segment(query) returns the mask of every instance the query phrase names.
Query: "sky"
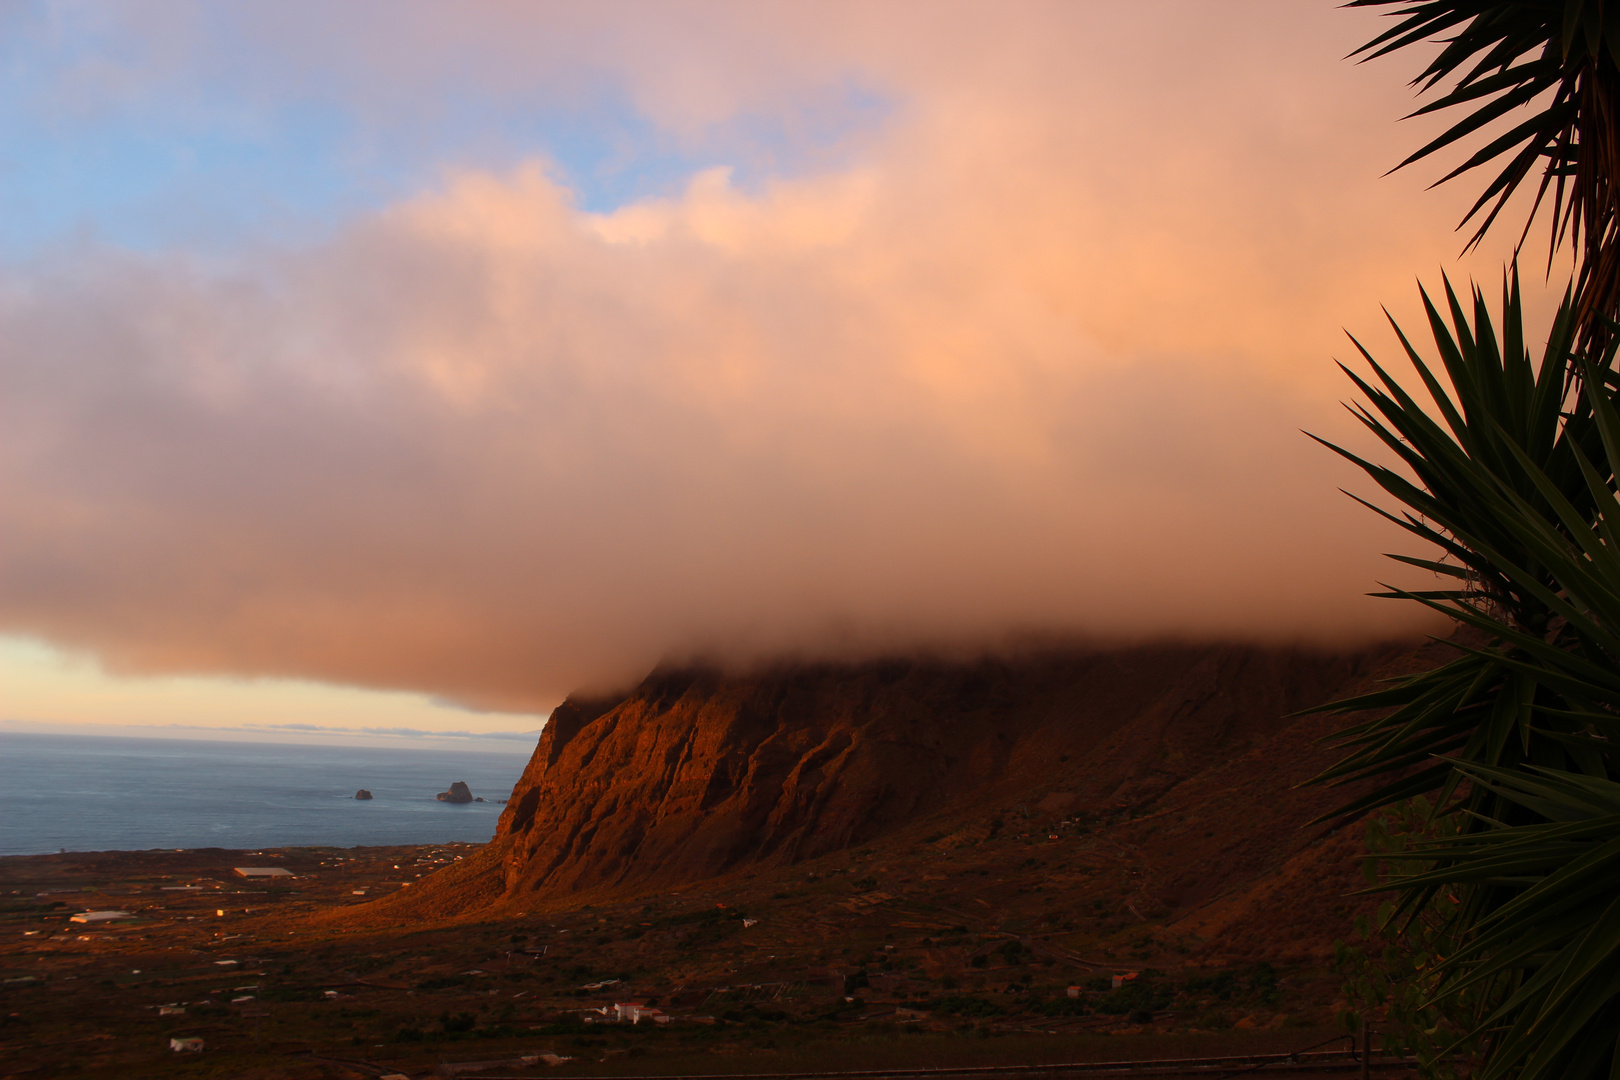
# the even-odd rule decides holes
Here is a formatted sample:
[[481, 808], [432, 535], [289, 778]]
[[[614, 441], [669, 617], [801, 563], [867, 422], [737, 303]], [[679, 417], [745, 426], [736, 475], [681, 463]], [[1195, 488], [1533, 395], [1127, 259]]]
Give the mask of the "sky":
[[[1435, 628], [1405, 606], [1364, 596], [1380, 582], [1413, 580], [1381, 554], [1407, 545], [1338, 490], [1371, 485], [1300, 432], [1369, 446], [1342, 409], [1349, 331], [1391, 356], [1383, 309], [1418, 329], [1417, 285], [1448, 275], [1498, 288], [1513, 236], [1505, 230], [1461, 258], [1468, 182], [1428, 190], [1441, 164], [1383, 174], [1440, 128], [1432, 118], [1410, 120], [1415, 56], [1358, 65], [1343, 58], [1382, 27], [1378, 14], [1292, 0], [1220, 3], [388, 3], [18, 2], [0, 5], [0, 651], [0, 731], [94, 726], [411, 739], [427, 732], [520, 744], [564, 694], [629, 686], [657, 664], [1018, 648], [1034, 643], [1233, 639], [1343, 647]], [[1531, 307], [1543, 313], [1568, 271], [1530, 258]]]

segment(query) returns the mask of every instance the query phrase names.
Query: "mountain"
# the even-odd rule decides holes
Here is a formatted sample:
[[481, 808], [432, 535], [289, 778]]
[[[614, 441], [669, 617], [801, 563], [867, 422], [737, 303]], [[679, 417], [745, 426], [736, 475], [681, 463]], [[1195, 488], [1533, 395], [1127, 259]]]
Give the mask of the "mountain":
[[1339, 721], [1293, 714], [1433, 660], [1410, 646], [1387, 645], [1344, 653], [1238, 645], [1161, 645], [973, 660], [893, 659], [853, 664], [793, 664], [740, 674], [699, 667], [656, 672], [623, 697], [569, 699], [553, 713], [492, 841], [481, 853], [376, 906], [379, 914], [460, 915], [475, 911], [556, 907], [666, 890], [738, 873], [771, 875], [859, 848], [948, 865], [964, 844], [1043, 835], [1058, 822], [1083, 829], [1130, 864], [1131, 909], [1204, 942], [1250, 941], [1249, 953], [1275, 945], [1318, 954], [1345, 928], [1343, 903], [1302, 904], [1302, 893], [1355, 886], [1359, 831], [1301, 828], [1344, 793], [1294, 787], [1332, 760], [1315, 742]]

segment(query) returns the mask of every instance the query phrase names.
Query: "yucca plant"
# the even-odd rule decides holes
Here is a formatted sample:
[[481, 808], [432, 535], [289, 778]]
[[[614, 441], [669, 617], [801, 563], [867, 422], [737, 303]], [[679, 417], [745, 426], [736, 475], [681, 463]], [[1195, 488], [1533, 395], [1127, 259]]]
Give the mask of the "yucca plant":
[[1481, 1080], [1512, 1076], [1528, 1080], [1581, 1080], [1615, 1075], [1620, 1034], [1620, 784], [1608, 778], [1540, 768], [1508, 769], [1466, 764], [1458, 767], [1475, 784], [1535, 817], [1518, 826], [1485, 820], [1486, 828], [1413, 844], [1385, 860], [1420, 862], [1423, 870], [1401, 880], [1406, 889], [1436, 888], [1493, 894], [1500, 902], [1448, 935], [1453, 950], [1432, 974], [1439, 977], [1437, 998], [1469, 998], [1479, 1002], [1468, 1038], [1487, 1037], [1488, 1052]]
[[1597, 0], [1354, 0], [1346, 6], [1395, 8], [1396, 25], [1352, 54], [1370, 59], [1435, 40], [1443, 46], [1412, 83], [1424, 92], [1447, 83], [1450, 89], [1412, 114], [1420, 115], [1457, 108], [1468, 110], [1461, 119], [1398, 165], [1402, 168], [1484, 131], [1487, 140], [1438, 183], [1491, 164], [1500, 166], [1458, 226], [1478, 222], [1469, 244], [1478, 244], [1521, 185], [1539, 171], [1539, 183], [1520, 243], [1550, 192], [1552, 197], [1551, 249], [1567, 238], [1577, 247], [1582, 303], [1578, 316], [1583, 341], [1594, 344], [1620, 308], [1620, 190], [1616, 186], [1620, 157], [1620, 6]]
[[[1524, 348], [1518, 288], [1505, 288], [1499, 339], [1477, 288], [1471, 324], [1447, 283], [1448, 327], [1426, 295], [1425, 307], [1449, 386], [1443, 386], [1404, 337], [1400, 339], [1430, 399], [1429, 412], [1365, 352], [1379, 385], [1350, 375], [1369, 402], [1357, 414], [1410, 471], [1412, 479], [1342, 450], [1406, 509], [1389, 517], [1438, 549], [1438, 558], [1396, 557], [1450, 579], [1447, 589], [1384, 592], [1439, 610], [1470, 630], [1453, 661], [1327, 711], [1374, 713], [1332, 737], [1346, 756], [1318, 782], [1361, 782], [1368, 791], [1339, 810], [1350, 815], [1393, 804], [1438, 808], [1414, 841], [1379, 853], [1396, 900], [1386, 907], [1385, 933], [1416, 948], [1414, 927], [1425, 934], [1422, 981], [1428, 1002], [1402, 999], [1412, 1016], [1446, 1010], [1464, 1033], [1456, 1045], [1482, 1046], [1486, 1078], [1620, 1077], [1620, 612], [1620, 504], [1614, 496], [1620, 425], [1611, 397], [1616, 317], [1620, 315], [1620, 66], [1620, 15], [1601, 0], [1353, 0], [1351, 7], [1397, 7], [1397, 24], [1356, 53], [1369, 59], [1432, 40], [1441, 46], [1414, 82], [1422, 91], [1448, 87], [1417, 114], [1462, 108], [1466, 115], [1396, 167], [1404, 167], [1479, 134], [1484, 142], [1440, 183], [1490, 164], [1498, 170], [1464, 217], [1476, 246], [1527, 179], [1540, 177], [1519, 244], [1552, 194], [1549, 258], [1567, 240], [1575, 247], [1576, 276], [1537, 364]], [[1427, 966], [1437, 945], [1448, 955], [1435, 967]]]
[[1349, 373], [1369, 403], [1356, 411], [1363, 423], [1410, 468], [1416, 482], [1338, 447], [1406, 508], [1401, 516], [1373, 508], [1440, 549], [1441, 558], [1394, 557], [1450, 578], [1451, 588], [1383, 592], [1439, 611], [1475, 632], [1473, 643], [1453, 638], [1457, 659], [1372, 694], [1322, 707], [1331, 712], [1376, 711], [1331, 738], [1348, 754], [1318, 782], [1374, 781], [1373, 790], [1339, 808], [1350, 815], [1434, 792], [1441, 813], [1457, 815], [1454, 826], [1382, 860], [1421, 863], [1385, 882], [1398, 893], [1385, 927], [1394, 936], [1432, 912], [1443, 889], [1450, 955], [1437, 973], [1436, 998], [1477, 1002], [1465, 1038], [1486, 1048], [1485, 1077], [1547, 1078], [1611, 1075], [1620, 1028], [1620, 717], [1620, 502], [1614, 494], [1620, 420], [1605, 382], [1615, 344], [1595, 363], [1573, 348], [1575, 299], [1567, 293], [1538, 363], [1524, 350], [1520, 294], [1511, 279], [1504, 285], [1500, 337], [1476, 288], [1471, 319], [1447, 283], [1448, 324], [1425, 294], [1430, 329], [1447, 377], [1444, 385], [1403, 334], [1399, 337], [1431, 401], [1431, 414], [1363, 349], [1381, 387]]
[[[1365, 470], [1406, 511], [1398, 515], [1358, 500], [1438, 549], [1439, 558], [1393, 555], [1393, 559], [1432, 571], [1451, 585], [1414, 593], [1392, 590], [1378, 595], [1416, 599], [1466, 623], [1465, 612], [1496, 621], [1537, 639], [1557, 638], [1563, 625], [1547, 600], [1556, 583], [1540, 551], [1513, 530], [1498, 510], [1504, 492], [1519, 500], [1555, 531], [1568, 532], [1560, 508], [1573, 507], [1574, 520], [1590, 520], [1594, 504], [1581, 463], [1602, 455], [1601, 437], [1589, 404], [1568, 394], [1567, 361], [1574, 347], [1576, 300], [1566, 292], [1541, 357], [1533, 360], [1524, 341], [1521, 298], [1516, 273], [1504, 279], [1499, 336], [1481, 290], [1472, 290], [1472, 319], [1447, 280], [1445, 298], [1449, 324], [1425, 291], [1421, 295], [1446, 382], [1427, 364], [1398, 325], [1395, 331], [1432, 404], [1428, 411], [1357, 341], [1381, 388], [1344, 369], [1368, 402], [1352, 411], [1407, 467], [1414, 479], [1341, 448], [1329, 446]], [[1533, 708], [1555, 694], [1533, 673], [1508, 661], [1511, 650], [1497, 645], [1462, 650], [1453, 661], [1370, 695], [1321, 707], [1323, 712], [1376, 714], [1336, 733], [1331, 742], [1347, 754], [1319, 782], [1379, 781], [1373, 788], [1339, 809], [1342, 814], [1357, 814], [1425, 793], [1446, 802], [1459, 783], [1451, 758], [1511, 767], [1524, 761], [1564, 768], [1588, 752], [1544, 735], [1531, 721]], [[1467, 808], [1494, 816], [1505, 811], [1488, 792], [1474, 792]]]

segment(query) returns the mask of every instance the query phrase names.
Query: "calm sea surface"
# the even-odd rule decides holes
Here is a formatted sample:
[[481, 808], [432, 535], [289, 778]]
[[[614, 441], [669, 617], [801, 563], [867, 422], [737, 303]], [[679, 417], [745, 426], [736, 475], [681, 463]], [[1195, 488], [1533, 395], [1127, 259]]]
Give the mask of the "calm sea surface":
[[[244, 848], [314, 845], [346, 846], [488, 841], [503, 805], [527, 762], [527, 754], [109, 737], [0, 733], [0, 855], [77, 851], [207, 847]], [[489, 802], [460, 805], [437, 802], [434, 796], [459, 779]], [[362, 787], [374, 793], [371, 802], [351, 798]]]

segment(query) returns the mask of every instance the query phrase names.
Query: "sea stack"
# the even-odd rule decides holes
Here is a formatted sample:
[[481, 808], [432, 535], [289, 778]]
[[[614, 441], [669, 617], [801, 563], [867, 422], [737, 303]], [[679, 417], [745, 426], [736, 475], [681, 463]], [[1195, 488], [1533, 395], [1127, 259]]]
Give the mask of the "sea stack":
[[367, 789], [358, 789], [353, 799], [360, 800], [369, 800], [373, 799], [372, 793]]
[[448, 791], [439, 793], [436, 797], [439, 801], [454, 803], [473, 803], [474, 798], [467, 784], [461, 781], [453, 782]]

